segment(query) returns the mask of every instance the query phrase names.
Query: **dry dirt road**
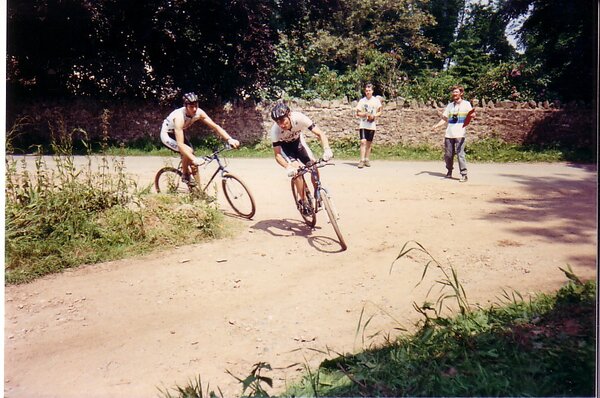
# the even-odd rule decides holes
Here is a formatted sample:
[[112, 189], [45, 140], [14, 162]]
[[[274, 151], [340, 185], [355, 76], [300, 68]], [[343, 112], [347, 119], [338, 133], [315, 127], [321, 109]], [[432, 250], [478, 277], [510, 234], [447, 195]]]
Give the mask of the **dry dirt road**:
[[[597, 228], [597, 167], [565, 164], [470, 164], [469, 183], [443, 179], [443, 162], [408, 162], [374, 161], [373, 167], [358, 170], [354, 161], [338, 160], [336, 166], [322, 169], [323, 182], [333, 191], [349, 250], [341, 252], [333, 231], [322, 214], [314, 231], [304, 227], [292, 203], [288, 179], [272, 159], [231, 159], [229, 168], [245, 180], [255, 195], [258, 210], [253, 220], [231, 220], [241, 224], [240, 232], [232, 238], [172, 249], [161, 249], [142, 257], [84, 267], [19, 286], [5, 288], [5, 397], [148, 397], [160, 395], [157, 387], [170, 389], [200, 375], [205, 387], [220, 388], [226, 396], [240, 396], [241, 386], [226, 370], [244, 378], [254, 363], [265, 361], [276, 369], [266, 374], [274, 378], [273, 394], [281, 390], [307, 366], [314, 368], [328, 355], [322, 351], [348, 353], [380, 340], [368, 336], [379, 331], [393, 334], [397, 326], [411, 327], [419, 318], [411, 303], [422, 303], [441, 272], [432, 270], [417, 288], [426, 259], [418, 257], [403, 258], [390, 267], [405, 242], [415, 240], [424, 245], [441, 264], [455, 268], [472, 304], [498, 303], [503, 291], [513, 289], [523, 294], [554, 291], [567, 281], [559, 268], [569, 264], [581, 278], [596, 278]], [[163, 158], [126, 158], [127, 169], [144, 185], [150, 184], [155, 171], [165, 162]], [[362, 310], [364, 319], [373, 317], [366, 330], [356, 334]]]

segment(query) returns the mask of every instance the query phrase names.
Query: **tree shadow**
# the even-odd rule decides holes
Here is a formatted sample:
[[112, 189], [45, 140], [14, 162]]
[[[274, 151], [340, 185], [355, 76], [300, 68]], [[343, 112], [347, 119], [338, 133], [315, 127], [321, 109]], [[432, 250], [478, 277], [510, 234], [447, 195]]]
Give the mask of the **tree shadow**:
[[311, 228], [303, 222], [299, 220], [287, 219], [271, 219], [259, 221], [250, 227], [256, 229], [264, 231], [276, 237], [301, 236], [306, 238], [310, 246], [321, 252], [328, 253], [337, 253], [343, 251], [338, 241], [323, 235], [315, 235], [315, 232], [319, 232], [323, 229], [318, 226]]
[[[579, 244], [597, 244], [597, 170], [595, 165], [582, 167], [591, 174], [580, 180], [574, 180], [569, 176], [557, 174], [543, 178], [508, 174], [502, 175], [520, 184], [525, 188], [526, 197], [501, 197], [490, 201], [498, 206], [498, 210], [483, 217], [483, 219], [500, 222], [513, 221], [528, 224], [514, 227], [513, 232], [526, 237], [537, 237], [551, 242]], [[569, 258], [574, 263], [585, 265], [595, 264], [595, 256], [587, 255], [574, 255]], [[547, 222], [553, 222], [553, 228], [547, 228]]]
[[543, 118], [536, 121], [522, 140], [524, 145], [536, 148], [559, 148], [563, 154], [565, 160], [576, 162], [593, 162], [597, 154], [597, 138], [595, 126], [597, 117], [592, 109], [580, 108], [573, 106], [544, 114]]

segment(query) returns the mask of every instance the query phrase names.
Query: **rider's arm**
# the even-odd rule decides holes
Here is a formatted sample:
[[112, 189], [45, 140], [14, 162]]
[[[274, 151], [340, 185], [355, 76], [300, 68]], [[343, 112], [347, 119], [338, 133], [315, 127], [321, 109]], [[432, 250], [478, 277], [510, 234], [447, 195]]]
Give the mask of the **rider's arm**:
[[276, 162], [280, 165], [285, 168], [288, 168], [289, 164], [282, 154], [282, 150], [280, 146], [274, 146], [273, 149]]
[[232, 138], [223, 128], [216, 123], [203, 111], [201, 111], [201, 116], [200, 120], [214, 131], [224, 139], [224, 140], [229, 142]]
[[312, 133], [314, 133], [318, 138], [320, 142], [322, 147], [324, 150], [330, 148], [327, 136], [326, 135], [318, 126], [314, 125], [313, 125], [311, 129]]

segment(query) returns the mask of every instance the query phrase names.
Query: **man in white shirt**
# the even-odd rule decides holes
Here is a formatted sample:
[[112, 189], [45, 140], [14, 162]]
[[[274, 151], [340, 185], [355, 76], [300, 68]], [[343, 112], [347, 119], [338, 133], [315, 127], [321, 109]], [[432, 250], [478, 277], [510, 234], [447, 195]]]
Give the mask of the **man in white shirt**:
[[360, 160], [357, 168], [370, 167], [370, 162], [369, 158], [371, 151], [371, 147], [376, 128], [376, 120], [382, 113], [382, 106], [381, 102], [378, 98], [373, 96], [373, 85], [369, 82], [365, 87], [365, 97], [359, 100], [356, 109], [356, 115], [360, 120], [359, 130], [360, 148]]
[[458, 163], [461, 176], [459, 182], [468, 182], [467, 173], [467, 166], [465, 156], [465, 143], [466, 127], [470, 122], [474, 116], [474, 110], [469, 101], [463, 99], [464, 93], [464, 87], [456, 85], [451, 88], [451, 93], [452, 101], [448, 104], [443, 112], [442, 117], [432, 128], [434, 131], [445, 124], [447, 124], [445, 135], [444, 144], [445, 151], [444, 156], [447, 172], [445, 178], [452, 178], [453, 163], [455, 154], [457, 155]]
[[[333, 158], [333, 153], [329, 145], [328, 139], [324, 131], [319, 128], [310, 118], [301, 112], [293, 111], [284, 103], [280, 102], [271, 109], [271, 117], [274, 121], [270, 133], [275, 159], [278, 164], [286, 169], [286, 174], [290, 177], [294, 176], [299, 166], [316, 161], [316, 159], [306, 142], [304, 134], [305, 129], [311, 131], [318, 139], [323, 149], [323, 160], [328, 161]], [[304, 208], [304, 192], [303, 179], [299, 178], [294, 181], [301, 198], [301, 204]]]
[[[189, 127], [197, 121], [201, 121], [215, 132], [230, 145], [235, 148], [239, 148], [240, 142], [233, 138], [220, 126], [213, 121], [206, 113], [206, 112], [198, 107], [198, 97], [194, 92], [184, 94], [183, 98], [184, 106], [173, 111], [164, 119], [160, 134], [161, 142], [168, 148], [180, 154], [182, 163], [183, 180], [187, 183], [199, 184], [199, 179], [198, 166], [203, 164], [203, 160], [195, 157], [192, 146], [184, 133]], [[195, 181], [190, 181], [190, 173], [194, 176]]]

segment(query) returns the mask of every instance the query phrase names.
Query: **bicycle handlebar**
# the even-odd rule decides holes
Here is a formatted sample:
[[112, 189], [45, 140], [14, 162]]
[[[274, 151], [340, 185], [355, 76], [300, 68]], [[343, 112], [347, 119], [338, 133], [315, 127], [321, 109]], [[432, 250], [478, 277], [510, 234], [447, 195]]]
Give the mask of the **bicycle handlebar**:
[[335, 165], [334, 163], [330, 163], [322, 158], [315, 162], [309, 162], [305, 165], [301, 165], [297, 170], [295, 178], [296, 177], [302, 175], [310, 171], [315, 168], [321, 168], [330, 165]]
[[215, 148], [215, 149], [212, 154], [203, 156], [201, 157], [207, 161], [207, 162], [212, 160], [216, 158], [219, 153], [230, 150], [232, 149], [231, 145], [227, 144], [220, 148], [219, 147]]

